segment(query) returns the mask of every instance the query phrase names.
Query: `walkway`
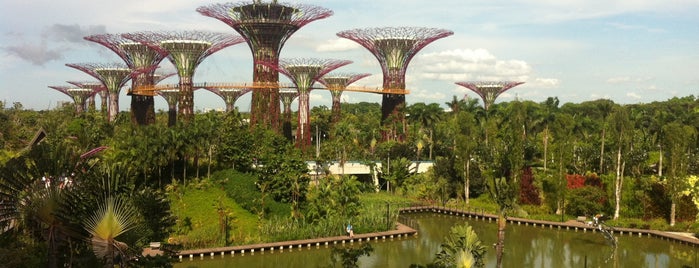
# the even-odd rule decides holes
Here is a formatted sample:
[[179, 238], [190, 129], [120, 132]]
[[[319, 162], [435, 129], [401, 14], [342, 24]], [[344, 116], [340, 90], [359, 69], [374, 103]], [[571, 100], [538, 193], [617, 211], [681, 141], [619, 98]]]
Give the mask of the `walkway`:
[[[670, 240], [683, 244], [695, 246], [699, 246], [699, 239], [684, 233], [677, 233], [653, 230], [615, 227], [613, 227], [612, 233], [622, 235], [636, 235], [640, 237], [644, 236]], [[494, 214], [485, 213], [481, 210], [480, 212], [476, 210], [462, 209], [434, 206], [419, 206], [400, 209], [401, 214], [423, 212], [438, 213], [465, 217], [491, 221], [497, 221], [498, 216]], [[508, 224], [527, 225], [538, 227], [554, 229], [553, 228], [570, 230], [588, 232], [586, 231], [597, 232], [597, 228], [582, 222], [571, 220], [564, 222], [555, 222], [512, 217], [507, 217]]]
[[[372, 240], [381, 240], [406, 237], [417, 235], [417, 230], [411, 228], [405, 225], [398, 223], [395, 230], [381, 232], [361, 234], [356, 234], [351, 238], [348, 236], [336, 236], [311, 239], [287, 241], [247, 245], [224, 247], [188, 250], [184, 250], [174, 255], [181, 259], [184, 257], [192, 258], [196, 256], [202, 257], [207, 256], [223, 255], [228, 254], [233, 255], [237, 253], [240, 254], [269, 251], [300, 248], [306, 247], [307, 248], [340, 244], [359, 242], [368, 242]], [[144, 249], [144, 255], [147, 253]]]

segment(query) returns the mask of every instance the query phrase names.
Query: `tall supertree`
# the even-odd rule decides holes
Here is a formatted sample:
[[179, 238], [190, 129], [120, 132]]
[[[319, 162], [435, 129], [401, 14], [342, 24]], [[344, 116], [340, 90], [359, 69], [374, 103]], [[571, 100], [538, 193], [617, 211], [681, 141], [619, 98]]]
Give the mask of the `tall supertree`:
[[252, 88], [228, 88], [206, 87], [202, 88], [205, 89], [217, 95], [223, 99], [226, 106], [226, 112], [230, 112], [235, 109], [234, 105], [238, 98], [252, 90]]
[[299, 95], [298, 122], [296, 134], [296, 145], [304, 151], [311, 145], [309, 113], [309, 94], [313, 84], [317, 81], [324, 75], [331, 71], [340, 67], [351, 63], [351, 61], [345, 60], [308, 58], [296, 58], [294, 59], [280, 59], [277, 66], [272, 62], [261, 62], [260, 64], [276, 69], [290, 79], [297, 88]]
[[332, 100], [332, 122], [335, 123], [339, 121], [341, 116], [341, 96], [344, 90], [351, 84], [355, 82], [360, 79], [364, 78], [370, 75], [369, 73], [334, 73], [325, 75], [322, 79], [318, 80], [322, 84], [331, 92]]
[[168, 126], [172, 126], [176, 125], [177, 119], [177, 107], [179, 96], [179, 89], [166, 89], [157, 91], [157, 94], [164, 98], [167, 103], [168, 107]]
[[282, 130], [282, 134], [290, 140], [293, 140], [292, 132], [291, 127], [291, 117], [292, 113], [291, 109], [291, 105], [294, 99], [296, 99], [299, 95], [298, 90], [294, 89], [289, 89], [285, 88], [279, 90], [279, 94], [280, 98], [283, 108]]
[[130, 78], [131, 80], [132, 69], [121, 63], [79, 63], [77, 64], [67, 64], [65, 65], [82, 71], [101, 81], [108, 92], [108, 102], [109, 100], [107, 118], [108, 116], [108, 122], [114, 122], [119, 111], [119, 93], [121, 89]]
[[182, 32], [143, 32], [122, 34], [122, 36], [128, 39], [142, 43], [162, 53], [169, 53], [167, 58], [171, 61], [178, 71], [179, 79], [178, 120], [185, 122], [191, 122], [194, 114], [194, 101], [192, 76], [193, 77], [197, 66], [206, 58], [212, 54], [220, 50], [229, 46], [241, 43], [245, 41], [242, 37], [236, 35], [196, 31], [184, 31]]
[[80, 88], [69, 86], [49, 86], [49, 87], [65, 94], [69, 96], [74, 102], [75, 107], [76, 111], [76, 114], [80, 114], [84, 112], [86, 104], [88, 98], [95, 95], [97, 93], [93, 89], [85, 88]]
[[480, 96], [483, 102], [484, 110], [488, 110], [490, 106], [494, 103], [497, 97], [504, 92], [516, 86], [523, 84], [525, 82], [501, 81], [464, 81], [462, 82], [456, 82], [456, 84], [467, 88], [474, 92]]
[[143, 72], [133, 78], [132, 83], [132, 87], [128, 94], [131, 95], [131, 119], [134, 124], [142, 125], [146, 125], [155, 123], [155, 118], [154, 99], [152, 95], [140, 95], [135, 89], [139, 87], [150, 86], [155, 84], [153, 76], [155, 71], [155, 67], [167, 56], [167, 52], [156, 50], [143, 44], [127, 39], [117, 34], [100, 34], [83, 37], [86, 40], [95, 42], [104, 46], [116, 53], [125, 63], [128, 67], [135, 70], [142, 69], [148, 69], [151, 71]]
[[87, 103], [87, 109], [93, 112], [96, 108], [95, 99], [95, 95], [99, 95], [101, 99], [101, 111], [106, 114], [107, 101], [106, 94], [106, 89], [103, 84], [99, 81], [67, 81], [68, 83], [73, 85], [79, 88], [87, 88], [91, 89], [96, 93], [88, 98]]
[[[265, 3], [259, 1], [232, 3], [214, 4], [198, 7], [197, 11], [203, 15], [217, 19], [232, 27], [245, 38], [252, 52], [254, 61], [253, 66], [253, 81], [265, 84], [274, 84], [278, 82], [279, 76], [276, 70], [259, 64], [259, 62], [270, 62], [276, 65], [282, 48], [286, 40], [300, 28], [313, 21], [329, 17], [334, 13], [330, 10], [317, 6], [300, 4], [296, 5], [283, 4], [273, 1], [269, 3]], [[258, 88], [252, 93], [251, 106], [251, 127], [264, 126], [278, 131], [279, 117], [279, 92], [277, 87]]]
[[[408, 65], [411, 60], [420, 50], [433, 41], [452, 35], [452, 31], [442, 29], [418, 27], [386, 27], [382, 28], [378, 28], [356, 29], [348, 30], [337, 33], [338, 36], [352, 40], [367, 48], [378, 60], [382, 69], [383, 75], [383, 88], [388, 91], [392, 91], [405, 89], [405, 75]], [[405, 116], [398, 113], [398, 108], [405, 105], [405, 94], [392, 94], [387, 92], [382, 98], [382, 123], [386, 124], [391, 122], [386, 122], [390, 115], [395, 114], [395, 120], [401, 120]], [[387, 138], [384, 132], [384, 139], [388, 139]]]

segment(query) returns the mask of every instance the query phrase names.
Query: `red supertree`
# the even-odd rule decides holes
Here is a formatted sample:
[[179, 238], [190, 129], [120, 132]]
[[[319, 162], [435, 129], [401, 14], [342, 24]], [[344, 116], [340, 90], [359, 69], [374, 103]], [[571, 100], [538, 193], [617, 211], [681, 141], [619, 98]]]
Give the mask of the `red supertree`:
[[168, 58], [177, 69], [180, 81], [179, 80], [178, 118], [184, 122], [191, 122], [194, 114], [194, 101], [192, 76], [193, 77], [197, 66], [206, 58], [212, 54], [226, 47], [244, 42], [243, 38], [236, 35], [196, 31], [185, 31], [181, 32], [142, 32], [122, 34], [123, 37], [146, 45], [161, 53], [169, 53]]
[[291, 109], [291, 105], [294, 99], [300, 95], [296, 89], [289, 89], [287, 88], [279, 90], [279, 94], [283, 109], [282, 134], [290, 140], [293, 140], [291, 129], [291, 117], [292, 113]]
[[153, 76], [155, 71], [155, 67], [167, 56], [167, 52], [153, 49], [145, 45], [125, 38], [117, 34], [101, 34], [83, 37], [86, 40], [95, 42], [104, 46], [116, 53], [125, 63], [128, 67], [135, 70], [149, 68], [151, 71], [141, 73], [133, 78], [132, 83], [132, 87], [128, 94], [131, 95], [131, 119], [133, 123], [141, 125], [146, 125], [155, 123], [155, 118], [154, 99], [152, 95], [140, 95], [135, 89], [139, 87], [155, 85]]
[[223, 99], [226, 106], [226, 112], [230, 112], [235, 109], [234, 105], [238, 98], [252, 90], [252, 88], [228, 88], [206, 87], [201, 87], [217, 95]]
[[[265, 84], [272, 84], [277, 83], [279, 79], [278, 72], [274, 69], [258, 64], [260, 62], [270, 62], [274, 65], [277, 65], [281, 50], [286, 40], [299, 29], [310, 22], [332, 16], [332, 11], [318, 6], [297, 4], [298, 5], [281, 4], [276, 1], [265, 3], [259, 1], [232, 3], [214, 4], [198, 7], [197, 11], [203, 15], [217, 19], [232, 27], [245, 38], [252, 52], [254, 61], [253, 66], [253, 81]], [[277, 88], [261, 88], [253, 91], [251, 103], [251, 127], [264, 126], [278, 131], [279, 117], [279, 92]]]
[[523, 84], [525, 82], [499, 81], [464, 81], [462, 82], [456, 82], [456, 84], [467, 88], [471, 90], [480, 96], [484, 104], [484, 109], [487, 111], [491, 105], [495, 102], [496, 98], [502, 93], [516, 86]]
[[[337, 33], [338, 36], [352, 40], [367, 48], [377, 59], [381, 66], [383, 74], [383, 86], [384, 90], [400, 90], [405, 89], [405, 74], [410, 61], [420, 50], [433, 41], [452, 35], [452, 31], [442, 29], [418, 27], [385, 27], [383, 28], [378, 28], [356, 29], [348, 30]], [[389, 117], [393, 114], [397, 115], [394, 119], [400, 121], [405, 116], [399, 113], [398, 108], [405, 105], [405, 94], [387, 94], [383, 94], [382, 103], [382, 123], [387, 124], [392, 122], [386, 122]], [[385, 133], [383, 139], [387, 139]]]
[[332, 100], [332, 123], [335, 123], [339, 121], [341, 116], [341, 96], [344, 90], [351, 84], [355, 82], [360, 79], [364, 78], [371, 75], [368, 73], [331, 73], [333, 74], [328, 74], [323, 77], [318, 81], [322, 84], [331, 92]]
[[277, 66], [274, 62], [259, 62], [261, 64], [275, 69], [289, 78], [297, 88], [299, 95], [298, 122], [296, 134], [296, 145], [304, 151], [311, 145], [309, 113], [309, 94], [313, 84], [317, 81], [324, 75], [331, 71], [340, 67], [351, 63], [351, 61], [345, 60], [308, 58], [296, 58], [294, 59], [280, 59]]
[[88, 88], [79, 88], [71, 86], [50, 86], [48, 87], [63, 93], [67, 95], [73, 99], [75, 106], [76, 114], [81, 114], [85, 109], [87, 99], [96, 94], [95, 90]]
[[121, 63], [79, 63], [77, 64], [67, 64], [65, 65], [82, 71], [101, 81], [108, 93], [108, 100], [109, 100], [107, 117], [109, 122], [114, 122], [119, 111], [119, 93], [121, 89], [131, 77], [132, 73], [134, 73], [131, 68]]
[[100, 95], [101, 101], [101, 111], [106, 115], [107, 102], [106, 93], [107, 93], [106, 89], [103, 84], [99, 81], [67, 81], [68, 83], [73, 85], [79, 88], [87, 88], [91, 89], [96, 93], [88, 98], [87, 102], [87, 106], [88, 110], [93, 111], [96, 109], [95, 99], [95, 95]]

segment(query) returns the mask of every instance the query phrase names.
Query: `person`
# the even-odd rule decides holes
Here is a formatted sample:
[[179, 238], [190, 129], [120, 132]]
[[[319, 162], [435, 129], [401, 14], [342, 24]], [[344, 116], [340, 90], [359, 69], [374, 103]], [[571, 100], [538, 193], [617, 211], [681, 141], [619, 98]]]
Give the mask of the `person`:
[[350, 224], [348, 224], [346, 228], [346, 232], [347, 232], [350, 238], [354, 236], [353, 229], [352, 225]]

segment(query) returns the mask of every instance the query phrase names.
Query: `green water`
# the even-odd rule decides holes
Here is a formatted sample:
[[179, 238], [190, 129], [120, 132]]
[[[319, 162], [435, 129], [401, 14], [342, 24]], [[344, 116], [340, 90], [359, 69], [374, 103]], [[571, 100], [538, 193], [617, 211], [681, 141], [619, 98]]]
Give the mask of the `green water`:
[[[661, 239], [616, 234], [618, 245], [616, 249], [609, 244], [599, 232], [572, 231], [508, 224], [506, 232], [505, 253], [503, 259], [503, 267], [628, 267], [636, 268], [647, 267], [697, 267], [697, 248]], [[486, 267], [495, 267], [496, 263], [495, 249], [491, 246], [496, 242], [496, 222], [476, 220], [468, 220], [461, 217], [432, 214], [413, 214], [409, 216], [419, 222], [419, 233], [417, 237], [370, 242], [374, 249], [371, 255], [360, 258], [359, 267], [408, 267], [412, 264], [426, 264], [432, 261], [449, 229], [453, 225], [466, 222], [472, 226], [482, 241], [487, 246]], [[326, 246], [307, 248], [279, 251], [280, 250], [251, 253], [210, 257], [196, 257], [191, 260], [184, 258], [176, 267], [324, 267], [330, 267], [331, 248]], [[358, 242], [347, 246], [359, 246]]]

